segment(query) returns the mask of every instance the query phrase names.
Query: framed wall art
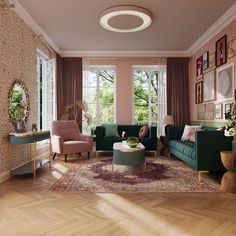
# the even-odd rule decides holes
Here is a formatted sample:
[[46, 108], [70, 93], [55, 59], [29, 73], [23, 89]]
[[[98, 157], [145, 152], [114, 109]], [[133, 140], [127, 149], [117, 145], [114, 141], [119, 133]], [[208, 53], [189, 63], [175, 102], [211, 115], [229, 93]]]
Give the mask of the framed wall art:
[[199, 81], [201, 82], [197, 82], [195, 85], [195, 103], [198, 104], [203, 102], [203, 81]]
[[203, 55], [203, 70], [206, 70], [209, 66], [209, 54], [207, 50]]
[[223, 37], [216, 41], [216, 67], [218, 67], [226, 63], [227, 61], [227, 35], [224, 35]]
[[229, 63], [231, 64], [227, 64], [217, 69], [216, 73], [217, 95], [217, 101], [219, 101], [232, 100], [234, 97], [234, 63]]
[[196, 75], [197, 79], [201, 79], [203, 74], [203, 56], [200, 56], [196, 61]]
[[204, 74], [203, 85], [203, 100], [204, 102], [211, 101], [215, 100], [215, 71], [214, 69]]
[[213, 52], [209, 54], [209, 68], [211, 68], [215, 67], [215, 52]]
[[232, 40], [228, 43], [228, 58], [230, 58], [236, 55], [236, 38]]
[[221, 103], [219, 104], [215, 104], [215, 119], [222, 119], [222, 104]]
[[197, 105], [197, 120], [214, 120], [214, 103], [208, 103], [204, 104], [201, 104]]
[[224, 113], [230, 112], [228, 111], [231, 109], [232, 103], [227, 103], [225, 104]]

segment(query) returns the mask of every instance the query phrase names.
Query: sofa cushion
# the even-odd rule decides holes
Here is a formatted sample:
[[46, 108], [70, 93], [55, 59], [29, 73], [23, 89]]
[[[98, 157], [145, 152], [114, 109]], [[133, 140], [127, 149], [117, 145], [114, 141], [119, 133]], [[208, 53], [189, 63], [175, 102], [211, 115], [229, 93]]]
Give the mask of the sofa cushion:
[[180, 152], [188, 156], [192, 159], [194, 160], [196, 159], [195, 144], [196, 143], [188, 141], [174, 140], [170, 140], [168, 143], [169, 147], [176, 149]]
[[142, 129], [139, 130], [139, 137], [144, 138], [148, 136], [149, 129], [148, 126], [144, 126], [140, 128]]
[[190, 140], [190, 139], [194, 134], [195, 136], [195, 131], [200, 130], [201, 130], [202, 126], [193, 126], [185, 125], [183, 134], [181, 138], [182, 141], [186, 141]]
[[103, 124], [103, 125], [105, 128], [105, 137], [120, 137], [118, 133], [117, 126], [116, 124]]

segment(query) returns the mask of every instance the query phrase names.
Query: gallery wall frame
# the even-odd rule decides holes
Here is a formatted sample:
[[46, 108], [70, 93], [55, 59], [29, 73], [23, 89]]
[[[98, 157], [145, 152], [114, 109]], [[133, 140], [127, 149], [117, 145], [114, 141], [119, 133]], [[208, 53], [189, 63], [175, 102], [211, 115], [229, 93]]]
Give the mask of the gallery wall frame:
[[228, 58], [230, 58], [234, 56], [236, 56], [236, 38], [235, 38], [229, 42], [228, 45]]
[[218, 103], [220, 104], [215, 104], [214, 115], [215, 113], [215, 119], [222, 119], [222, 103]]
[[214, 120], [214, 103], [210, 102], [212, 103], [205, 103], [197, 105], [197, 119], [200, 120]]
[[196, 64], [196, 74], [197, 80], [202, 79], [203, 73], [203, 56], [201, 55], [198, 59], [197, 57]]
[[203, 81], [200, 81], [196, 83], [195, 86], [195, 103], [198, 104], [203, 102]]
[[213, 53], [212, 51], [209, 55], [209, 68], [211, 68], [215, 67], [215, 50]]
[[217, 68], [216, 73], [216, 85], [217, 89], [216, 91], [217, 97], [217, 101], [225, 101], [234, 99], [234, 63], [229, 63], [225, 65], [220, 67], [221, 68]]
[[207, 50], [203, 55], [203, 70], [206, 70], [209, 66], [209, 53]]
[[224, 35], [224, 36], [220, 38], [220, 39], [216, 41], [216, 51], [215, 49], [216, 54], [215, 61], [216, 59], [215, 65], [216, 63], [216, 67], [218, 67], [226, 63], [227, 61], [227, 35]]
[[230, 112], [228, 111], [231, 109], [232, 103], [225, 103], [224, 108], [224, 113]]
[[203, 83], [203, 101], [206, 102], [215, 100], [215, 88], [216, 90], [215, 81], [215, 69], [213, 69], [204, 74]]

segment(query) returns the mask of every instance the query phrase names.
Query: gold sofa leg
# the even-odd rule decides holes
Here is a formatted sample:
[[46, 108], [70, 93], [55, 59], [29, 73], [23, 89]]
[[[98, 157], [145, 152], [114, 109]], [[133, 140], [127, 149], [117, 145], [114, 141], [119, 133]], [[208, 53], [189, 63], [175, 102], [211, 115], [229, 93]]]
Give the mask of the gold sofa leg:
[[204, 173], [209, 173], [209, 171], [198, 171], [198, 181], [201, 181], [201, 174]]

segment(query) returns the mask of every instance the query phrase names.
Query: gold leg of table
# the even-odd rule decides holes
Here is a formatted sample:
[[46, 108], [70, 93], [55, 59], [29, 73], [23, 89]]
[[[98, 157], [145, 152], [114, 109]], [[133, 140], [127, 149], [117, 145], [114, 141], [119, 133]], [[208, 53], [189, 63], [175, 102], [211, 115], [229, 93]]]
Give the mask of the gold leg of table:
[[33, 169], [34, 173], [34, 180], [36, 177], [36, 143], [34, 140], [34, 147], [33, 156], [33, 160], [34, 164], [33, 162], [34, 168], [33, 166], [34, 171]]
[[51, 169], [52, 157], [52, 152], [51, 143], [51, 139], [50, 137], [49, 144], [49, 166]]
[[30, 163], [32, 159], [32, 146], [31, 145], [33, 144], [29, 143], [30, 150], [30, 154], [29, 159], [30, 157]]
[[11, 174], [11, 171], [13, 167], [12, 153], [12, 146], [13, 145], [9, 144], [9, 169]]

